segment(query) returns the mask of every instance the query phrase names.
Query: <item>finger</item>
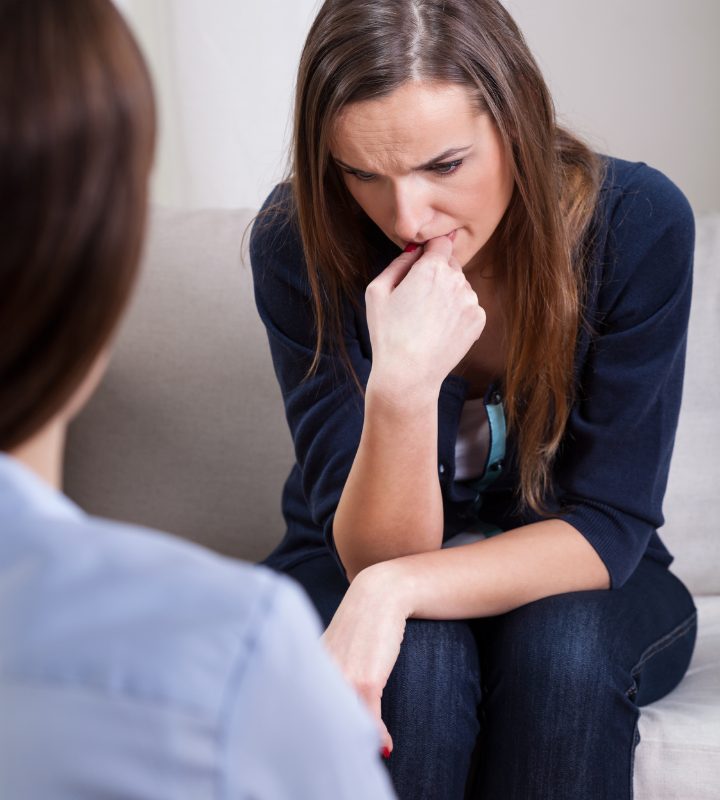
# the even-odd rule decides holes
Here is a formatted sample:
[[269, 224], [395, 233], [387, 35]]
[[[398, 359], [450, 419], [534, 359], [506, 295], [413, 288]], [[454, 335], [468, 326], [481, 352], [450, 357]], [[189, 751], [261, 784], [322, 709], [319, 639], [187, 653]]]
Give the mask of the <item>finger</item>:
[[381, 700], [379, 696], [373, 704], [374, 717], [375, 716], [380, 734], [380, 750], [384, 757], [388, 758], [393, 749], [393, 741], [382, 718], [381, 705]]
[[405, 251], [388, 265], [371, 283], [377, 287], [389, 292], [400, 284], [411, 268], [421, 256], [423, 252], [423, 247], [418, 247], [412, 251]]
[[457, 271], [463, 272], [462, 266], [458, 260], [453, 256], [448, 261], [450, 267]]
[[425, 243], [424, 250], [425, 253], [431, 253], [442, 256], [445, 260], [449, 260], [452, 256], [453, 248], [453, 241], [447, 236], [441, 236], [429, 240]]
[[368, 690], [356, 687], [356, 689], [365, 706], [375, 720], [380, 738], [380, 751], [387, 758], [393, 749], [393, 741], [382, 718], [381, 699], [382, 695]]

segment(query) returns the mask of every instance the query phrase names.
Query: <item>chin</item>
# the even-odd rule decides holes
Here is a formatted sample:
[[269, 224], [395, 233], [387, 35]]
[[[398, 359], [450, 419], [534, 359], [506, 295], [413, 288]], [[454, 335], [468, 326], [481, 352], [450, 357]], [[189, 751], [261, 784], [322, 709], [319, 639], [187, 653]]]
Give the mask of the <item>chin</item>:
[[466, 246], [454, 253], [455, 257], [464, 267], [472, 261], [479, 251], [480, 248], [477, 248], [472, 246], [468, 247]]
[[455, 256], [462, 266], [463, 270], [470, 266], [480, 255], [484, 245], [480, 245], [476, 247], [469, 248], [467, 252]]

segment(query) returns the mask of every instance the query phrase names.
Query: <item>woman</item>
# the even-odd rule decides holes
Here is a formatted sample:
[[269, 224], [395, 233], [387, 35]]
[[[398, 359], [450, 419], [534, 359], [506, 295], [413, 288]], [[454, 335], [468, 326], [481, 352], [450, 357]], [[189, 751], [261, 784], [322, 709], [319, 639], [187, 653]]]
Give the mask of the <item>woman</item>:
[[691, 211], [681, 192], [655, 169], [595, 154], [556, 122], [548, 90], [513, 20], [495, 0], [330, 0], [322, 6], [306, 42], [298, 73], [292, 178], [273, 192], [255, 227], [251, 246], [258, 308], [266, 327], [298, 459], [282, 496], [288, 532], [267, 563], [301, 581], [329, 627], [323, 640], [384, 727], [384, 747], [400, 798], [570, 798], [630, 798], [639, 707], [665, 695], [682, 679], [694, 646], [697, 616], [689, 592], [668, 569], [671, 558], [657, 534], [680, 400], [690, 295], [694, 228]]
[[90, 394], [104, 367], [108, 346], [134, 284], [143, 234], [155, 125], [152, 91], [144, 62], [130, 33], [109, 0], [0, 0], [0, 325], [0, 795], [4, 798], [324, 798], [391, 797], [391, 787], [379, 757], [377, 729], [319, 645], [317, 623], [300, 591], [264, 570], [243, 566], [164, 535], [87, 516], [60, 492], [63, 441], [68, 420]]

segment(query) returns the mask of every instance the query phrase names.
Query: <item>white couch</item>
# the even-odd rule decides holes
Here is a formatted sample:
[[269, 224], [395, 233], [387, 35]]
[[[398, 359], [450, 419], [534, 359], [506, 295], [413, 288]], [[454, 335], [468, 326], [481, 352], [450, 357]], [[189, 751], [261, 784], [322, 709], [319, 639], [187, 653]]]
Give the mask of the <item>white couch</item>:
[[[254, 309], [250, 270], [241, 260], [242, 237], [253, 216], [249, 211], [214, 210], [189, 212], [159, 209], [153, 213], [143, 277], [135, 300], [120, 334], [108, 377], [70, 432], [66, 470], [67, 492], [89, 511], [168, 530], [234, 556], [256, 561], [268, 553], [283, 533], [280, 503], [282, 485], [294, 458], [264, 331]], [[635, 800], [719, 800], [720, 791], [720, 526], [715, 518], [720, 508], [720, 281], [720, 215], [698, 219], [696, 275], [684, 400], [665, 508], [667, 521], [661, 535], [676, 557], [674, 568], [694, 593], [699, 611], [699, 633], [695, 655], [685, 680], [671, 695], [643, 709], [636, 757]]]

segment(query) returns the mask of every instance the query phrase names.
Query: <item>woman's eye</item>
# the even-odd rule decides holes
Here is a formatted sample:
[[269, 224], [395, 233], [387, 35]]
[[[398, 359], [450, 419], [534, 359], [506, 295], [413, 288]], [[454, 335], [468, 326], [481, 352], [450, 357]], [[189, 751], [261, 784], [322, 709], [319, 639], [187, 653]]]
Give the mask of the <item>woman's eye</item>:
[[463, 163], [462, 159], [436, 164], [431, 167], [432, 171], [440, 175], [449, 175], [456, 171]]
[[360, 172], [358, 171], [354, 171], [349, 173], [357, 178], [361, 181], [366, 182], [372, 181], [375, 177], [375, 175], [371, 173]]

